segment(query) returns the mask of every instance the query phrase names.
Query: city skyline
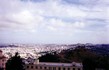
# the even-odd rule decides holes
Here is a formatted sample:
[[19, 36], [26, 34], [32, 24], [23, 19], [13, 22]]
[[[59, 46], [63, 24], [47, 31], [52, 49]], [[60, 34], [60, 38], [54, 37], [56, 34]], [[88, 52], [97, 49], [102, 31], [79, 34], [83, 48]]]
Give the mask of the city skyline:
[[65, 0], [0, 0], [0, 43], [42, 43], [46, 44], [53, 43], [58, 44], [62, 44], [80, 43], [109, 43], [109, 1], [107, 0]]

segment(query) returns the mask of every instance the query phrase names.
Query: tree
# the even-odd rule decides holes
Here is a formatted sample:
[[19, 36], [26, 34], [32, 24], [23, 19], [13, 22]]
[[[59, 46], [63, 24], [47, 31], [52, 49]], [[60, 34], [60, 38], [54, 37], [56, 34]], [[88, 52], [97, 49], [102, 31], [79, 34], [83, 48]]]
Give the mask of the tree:
[[39, 60], [42, 62], [59, 62], [59, 56], [58, 58], [57, 54], [53, 53], [55, 54], [49, 53], [47, 53], [47, 54], [40, 57]]
[[19, 56], [18, 52], [15, 54], [16, 55], [12, 57], [7, 61], [6, 66], [6, 70], [24, 70], [24, 67], [25, 63], [21, 60], [23, 59]]
[[0, 70], [4, 70], [4, 68], [0, 68]]
[[95, 70], [96, 66], [96, 63], [94, 59], [90, 58], [87, 58], [83, 60], [83, 70]]

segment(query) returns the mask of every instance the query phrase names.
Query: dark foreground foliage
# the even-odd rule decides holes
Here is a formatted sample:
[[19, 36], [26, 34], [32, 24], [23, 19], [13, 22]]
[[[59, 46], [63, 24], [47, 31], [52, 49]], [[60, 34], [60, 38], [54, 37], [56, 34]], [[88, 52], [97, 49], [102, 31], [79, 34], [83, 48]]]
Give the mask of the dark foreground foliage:
[[20, 57], [18, 53], [16, 53], [15, 56], [12, 57], [7, 61], [6, 66], [6, 70], [24, 70], [24, 64], [25, 66], [24, 62], [23, 62], [21, 57]]

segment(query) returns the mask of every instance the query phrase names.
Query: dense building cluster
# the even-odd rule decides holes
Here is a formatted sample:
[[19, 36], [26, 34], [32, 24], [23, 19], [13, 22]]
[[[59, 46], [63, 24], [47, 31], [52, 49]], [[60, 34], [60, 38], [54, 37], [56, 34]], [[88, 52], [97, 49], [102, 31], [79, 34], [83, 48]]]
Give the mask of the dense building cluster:
[[21, 44], [14, 44], [10, 45], [6, 45], [0, 46], [0, 48], [4, 53], [6, 56], [10, 56], [9, 57], [14, 55], [16, 53], [14, 52], [19, 52], [21, 57], [24, 58], [33, 57], [31, 58], [36, 58], [36, 56], [39, 57], [45, 53], [43, 52], [51, 52], [55, 51], [62, 52], [60, 51], [66, 49], [70, 48], [66, 45], [61, 45], [49, 44], [41, 45], [39, 44], [35, 45]]
[[0, 69], [4, 69], [5, 67], [6, 62], [8, 58], [5, 56], [4, 55], [2, 51], [0, 49]]

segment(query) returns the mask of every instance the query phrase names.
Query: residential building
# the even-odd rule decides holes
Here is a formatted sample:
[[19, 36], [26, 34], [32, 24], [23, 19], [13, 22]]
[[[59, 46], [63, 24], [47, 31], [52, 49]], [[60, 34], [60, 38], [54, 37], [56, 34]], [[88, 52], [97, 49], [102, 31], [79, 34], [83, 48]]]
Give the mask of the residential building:
[[5, 65], [7, 61], [7, 57], [4, 56], [2, 51], [0, 49], [0, 68], [5, 69]]
[[83, 66], [82, 63], [75, 63], [77, 62], [69, 63], [55, 63], [43, 62], [39, 62], [39, 61], [38, 59], [35, 63], [31, 64], [26, 64], [25, 69], [28, 70], [83, 70]]

